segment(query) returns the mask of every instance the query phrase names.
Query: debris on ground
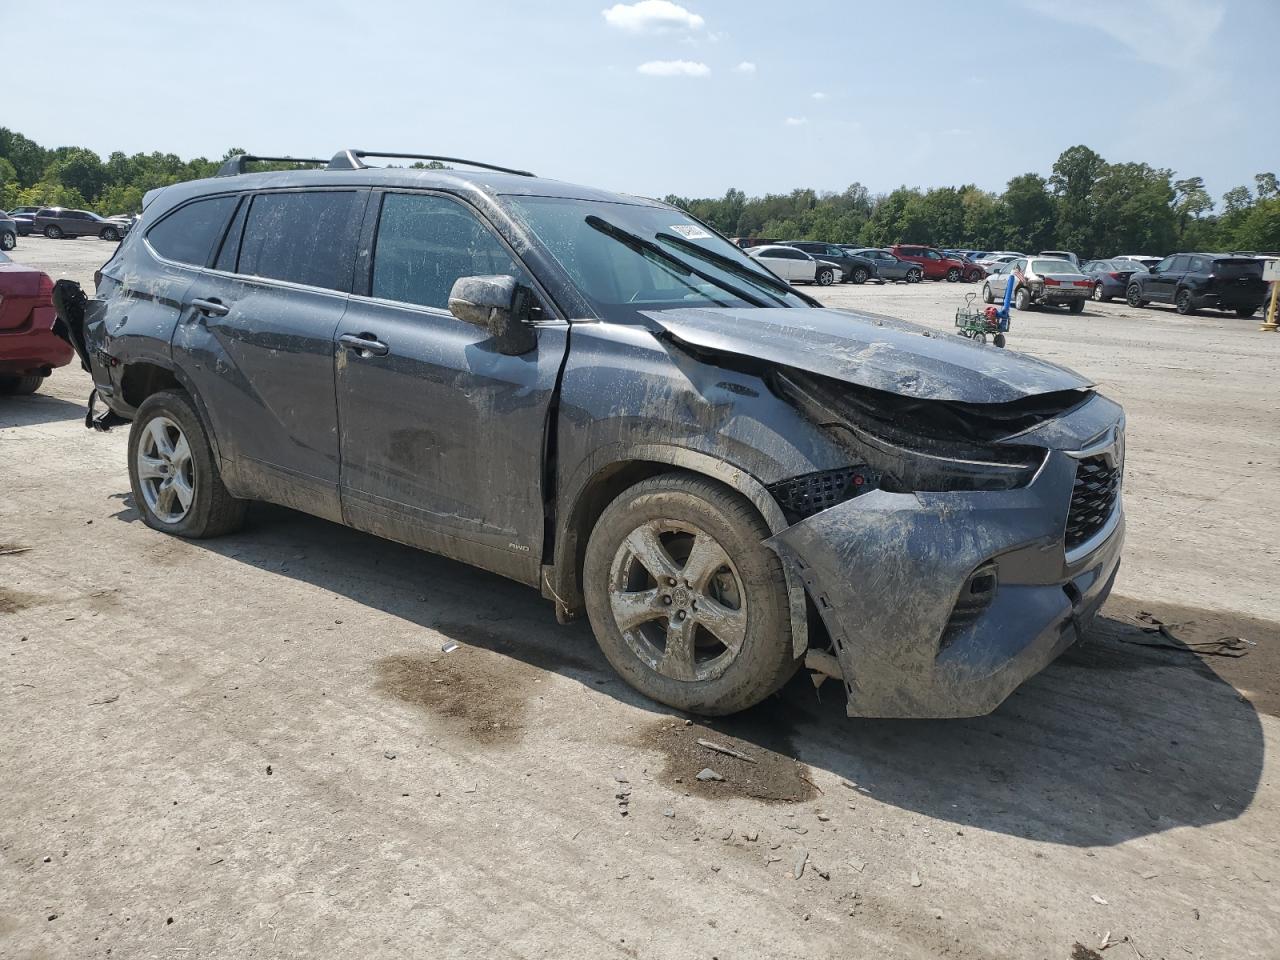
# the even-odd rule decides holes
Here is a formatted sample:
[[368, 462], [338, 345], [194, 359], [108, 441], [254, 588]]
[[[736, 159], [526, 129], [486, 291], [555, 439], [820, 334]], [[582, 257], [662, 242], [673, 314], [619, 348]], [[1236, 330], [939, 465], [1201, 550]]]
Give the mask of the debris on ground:
[[668, 808], [662, 811], [662, 816], [669, 818], [674, 818], [675, 814], [674, 809]]
[[756, 760], [745, 754], [732, 748], [700, 738], [697, 741], [698, 745], [716, 752], [750, 763], [756, 763]]
[[447, 654], [453, 652], [458, 649], [460, 645], [456, 642], [450, 641], [444, 644], [441, 649], [443, 653]]
[[396, 759], [396, 752], [389, 750], [384, 750], [383, 753], [384, 758], [388, 760], [392, 760]]
[[799, 847], [794, 850], [793, 857], [793, 878], [797, 880], [801, 878], [804, 872], [809, 856], [808, 852], [805, 848]]
[[1070, 956], [1070, 960], [1103, 960], [1102, 955], [1094, 950], [1077, 941], [1075, 942]]
[[92, 701], [87, 705], [104, 705], [113, 703], [119, 700], [119, 694], [115, 694], [100, 700]]
[[910, 878], [910, 885], [914, 888], [918, 888], [922, 886], [922, 881], [917, 869], [913, 869]]
[[726, 780], [723, 776], [710, 768], [703, 768], [696, 776], [697, 780], [705, 782], [712, 781], [722, 781]]
[[1108, 905], [1108, 901], [1097, 894], [1092, 894], [1091, 898], [1096, 904], [1103, 905]]
[[1185, 653], [1236, 658], [1245, 656], [1256, 643], [1243, 637], [1225, 636], [1209, 641], [1187, 641], [1178, 637], [1174, 629], [1188, 624], [1177, 623], [1171, 624], [1165, 623], [1149, 612], [1140, 610], [1131, 617], [1138, 629], [1153, 638], [1149, 640], [1120, 636], [1119, 641], [1134, 645], [1167, 649]]

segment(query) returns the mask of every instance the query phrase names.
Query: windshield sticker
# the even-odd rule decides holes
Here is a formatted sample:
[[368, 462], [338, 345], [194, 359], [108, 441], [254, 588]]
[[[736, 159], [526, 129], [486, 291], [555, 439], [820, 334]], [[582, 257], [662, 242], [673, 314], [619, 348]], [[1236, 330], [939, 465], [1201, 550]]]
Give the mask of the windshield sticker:
[[669, 227], [670, 230], [688, 240], [698, 240], [711, 239], [711, 234], [701, 227], [694, 224], [679, 224]]

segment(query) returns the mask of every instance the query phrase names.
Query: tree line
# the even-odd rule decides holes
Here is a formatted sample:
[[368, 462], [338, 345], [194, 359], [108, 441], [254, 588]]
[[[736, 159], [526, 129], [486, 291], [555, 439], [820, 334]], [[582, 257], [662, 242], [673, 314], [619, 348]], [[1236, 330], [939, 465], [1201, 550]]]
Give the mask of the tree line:
[[[727, 235], [810, 240], [878, 246], [899, 242], [994, 250], [1070, 249], [1087, 258], [1125, 253], [1163, 254], [1176, 250], [1280, 250], [1280, 186], [1274, 173], [1258, 173], [1252, 186], [1235, 186], [1214, 203], [1200, 177], [1175, 178], [1173, 171], [1140, 163], [1112, 163], [1082, 144], [1061, 153], [1047, 177], [1031, 171], [1012, 178], [1000, 194], [983, 190], [972, 184], [925, 189], [903, 186], [884, 194], [874, 194], [856, 181], [841, 193], [805, 189], [753, 198], [731, 187], [722, 198], [664, 197]], [[146, 190], [213, 175], [222, 161], [244, 150], [232, 147], [218, 161], [200, 157], [185, 161], [172, 153], [112, 153], [106, 160], [84, 147], [44, 148], [17, 132], [0, 127], [0, 210], [22, 205], [88, 207], [106, 215], [139, 211]]]

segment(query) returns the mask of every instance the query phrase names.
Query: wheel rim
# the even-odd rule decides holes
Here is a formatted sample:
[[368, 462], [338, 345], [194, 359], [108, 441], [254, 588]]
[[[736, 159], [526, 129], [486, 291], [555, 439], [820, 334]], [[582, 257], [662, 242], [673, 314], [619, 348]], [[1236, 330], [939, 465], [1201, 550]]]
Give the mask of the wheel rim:
[[196, 480], [190, 446], [181, 428], [169, 417], [157, 416], [147, 423], [137, 449], [136, 460], [137, 472], [143, 498], [147, 507], [156, 518], [165, 523], [178, 523], [188, 514], [194, 499]]
[[1180, 313], [1185, 313], [1189, 312], [1190, 306], [1190, 295], [1185, 291], [1184, 291], [1178, 295], [1176, 305], [1177, 308]]
[[817, 281], [819, 285], [829, 285], [832, 281], [832, 274], [828, 271], [822, 271], [818, 273]]
[[948, 271], [946, 276], [948, 281], [955, 282], [960, 279], [960, 272], [953, 268]]
[[859, 284], [864, 283], [868, 276], [866, 270], [859, 269], [854, 272], [854, 281]]
[[910, 283], [918, 282], [920, 278], [920, 271], [913, 270], [908, 272], [907, 277], [907, 281]]
[[0, 248], [7, 250], [13, 249], [16, 245], [14, 236], [6, 232], [0, 236]]
[[610, 568], [609, 601], [615, 622], [631, 652], [660, 675], [681, 682], [709, 681], [723, 674], [739, 654], [746, 636], [747, 598], [741, 578], [724, 548], [709, 534], [689, 522], [656, 519], [638, 527], [620, 544]]
[[58, 228], [51, 226], [45, 230], [46, 237], [53, 239], [57, 239], [61, 232]]
[[1126, 299], [1130, 306], [1137, 307], [1140, 305], [1140, 299], [1136, 289], [1131, 287], [1127, 292]]
[[1102, 301], [1102, 285], [1103, 284], [1099, 283], [1095, 285], [1092, 298], [1097, 301]]

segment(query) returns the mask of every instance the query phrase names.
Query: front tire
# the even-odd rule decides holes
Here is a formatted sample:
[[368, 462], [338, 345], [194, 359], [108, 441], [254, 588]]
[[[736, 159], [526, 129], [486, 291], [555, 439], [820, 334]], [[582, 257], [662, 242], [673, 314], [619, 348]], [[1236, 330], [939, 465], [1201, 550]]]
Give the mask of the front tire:
[[988, 283], [984, 283], [982, 294], [983, 301], [988, 304], [993, 304], [995, 301], [994, 295]]
[[196, 539], [213, 537], [240, 529], [248, 502], [232, 497], [224, 487], [207, 433], [187, 393], [174, 390], [155, 393], [143, 402], [131, 427], [128, 449], [129, 474], [135, 506], [148, 526], [173, 535]]
[[14, 249], [16, 245], [16, 234], [6, 231], [0, 234], [0, 250], [8, 251]]
[[1006, 345], [1006, 338], [1004, 333], [997, 333], [993, 338], [994, 345], [999, 348], [1004, 348]]
[[1021, 311], [1029, 310], [1031, 307], [1031, 298], [1027, 287], [1020, 287], [1015, 291], [1014, 304], [1016, 308]]
[[865, 283], [870, 275], [864, 267], [855, 267], [851, 274], [850, 280], [854, 283], [860, 285]]
[[45, 378], [39, 374], [31, 375], [7, 377], [0, 377], [0, 395], [23, 396], [34, 394], [39, 388]]
[[119, 241], [120, 237], [118, 230], [113, 227], [106, 227], [100, 235], [100, 239], [107, 241]]
[[723, 715], [749, 708], [780, 688], [795, 672], [785, 580], [778, 557], [762, 543], [770, 531], [752, 505], [741, 496], [704, 477], [675, 472], [645, 480], [626, 490], [606, 508], [592, 530], [586, 552], [583, 577], [588, 616], [601, 650], [622, 678], [646, 696], [677, 709], [708, 715]]
[[832, 284], [835, 278], [833, 269], [827, 268], [823, 268], [818, 270], [815, 276], [815, 282], [821, 286], [828, 286]]
[[1073, 314], [1080, 314], [1084, 312], [1085, 301], [1082, 299], [1071, 300], [1068, 306], [1069, 312]]
[[44, 230], [44, 235], [49, 239], [55, 240], [63, 238], [63, 231], [58, 226], [50, 224]]

